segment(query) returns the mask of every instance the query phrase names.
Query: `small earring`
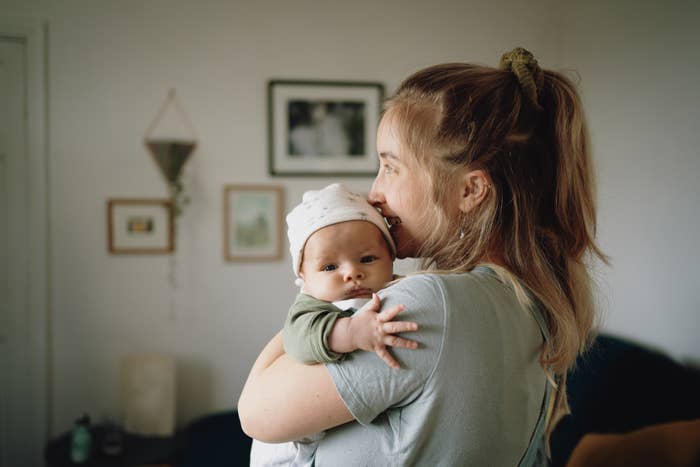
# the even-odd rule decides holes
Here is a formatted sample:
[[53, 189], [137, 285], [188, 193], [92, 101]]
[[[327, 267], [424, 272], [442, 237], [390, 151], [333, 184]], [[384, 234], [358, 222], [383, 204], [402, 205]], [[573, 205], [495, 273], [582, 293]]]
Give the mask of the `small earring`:
[[464, 230], [462, 229], [460, 229], [459, 235], [459, 239], [463, 239], [465, 235]]

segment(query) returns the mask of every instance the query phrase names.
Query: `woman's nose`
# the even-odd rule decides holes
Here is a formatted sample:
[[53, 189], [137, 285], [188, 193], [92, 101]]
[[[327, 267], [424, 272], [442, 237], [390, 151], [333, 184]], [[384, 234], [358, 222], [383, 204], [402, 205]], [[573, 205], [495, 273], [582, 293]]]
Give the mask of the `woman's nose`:
[[372, 184], [368, 198], [369, 203], [374, 206], [377, 207], [383, 203], [384, 203], [385, 199], [380, 189], [380, 184], [377, 177]]

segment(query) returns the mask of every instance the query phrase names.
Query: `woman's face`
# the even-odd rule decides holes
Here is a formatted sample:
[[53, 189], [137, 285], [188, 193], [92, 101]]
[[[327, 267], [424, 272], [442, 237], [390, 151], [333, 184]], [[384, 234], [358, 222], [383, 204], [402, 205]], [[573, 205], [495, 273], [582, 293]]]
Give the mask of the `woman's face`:
[[377, 135], [377, 150], [379, 157], [380, 167], [369, 194], [370, 203], [379, 208], [390, 226], [390, 232], [396, 244], [398, 258], [415, 257], [418, 247], [424, 242], [426, 229], [422, 221], [425, 218], [421, 215], [429, 184], [427, 175], [419, 169], [413, 155], [409, 154], [400, 141], [398, 129], [389, 111], [380, 122]]

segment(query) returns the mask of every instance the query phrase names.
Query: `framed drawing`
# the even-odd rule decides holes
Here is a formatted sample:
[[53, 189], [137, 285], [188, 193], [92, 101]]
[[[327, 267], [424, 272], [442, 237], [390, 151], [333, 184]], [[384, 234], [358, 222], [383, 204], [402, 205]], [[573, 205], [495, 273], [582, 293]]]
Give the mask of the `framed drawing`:
[[281, 186], [256, 185], [227, 185], [224, 189], [224, 256], [227, 261], [255, 261], [276, 260], [282, 258], [283, 190]]
[[174, 251], [174, 236], [172, 202], [168, 199], [108, 199], [107, 207], [108, 251], [113, 254], [168, 254]]
[[383, 84], [374, 82], [296, 81], [282, 80], [272, 80], [268, 84], [269, 173], [274, 176], [374, 176], [378, 167], [376, 152], [376, 135], [384, 93]]

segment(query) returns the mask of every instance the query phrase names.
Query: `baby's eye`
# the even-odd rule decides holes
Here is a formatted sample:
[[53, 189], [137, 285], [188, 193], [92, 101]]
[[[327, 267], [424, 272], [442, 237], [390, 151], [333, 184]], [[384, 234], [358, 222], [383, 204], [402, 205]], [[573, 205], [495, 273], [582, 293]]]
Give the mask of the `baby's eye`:
[[385, 164], [383, 168], [384, 168], [384, 172], [387, 174], [390, 174], [394, 172], [394, 168], [390, 165]]
[[370, 263], [377, 259], [376, 258], [376, 257], [372, 255], [362, 256], [361, 261], [363, 263]]
[[322, 271], [333, 271], [337, 268], [336, 265], [332, 264], [328, 264], [328, 265], [323, 266]]

